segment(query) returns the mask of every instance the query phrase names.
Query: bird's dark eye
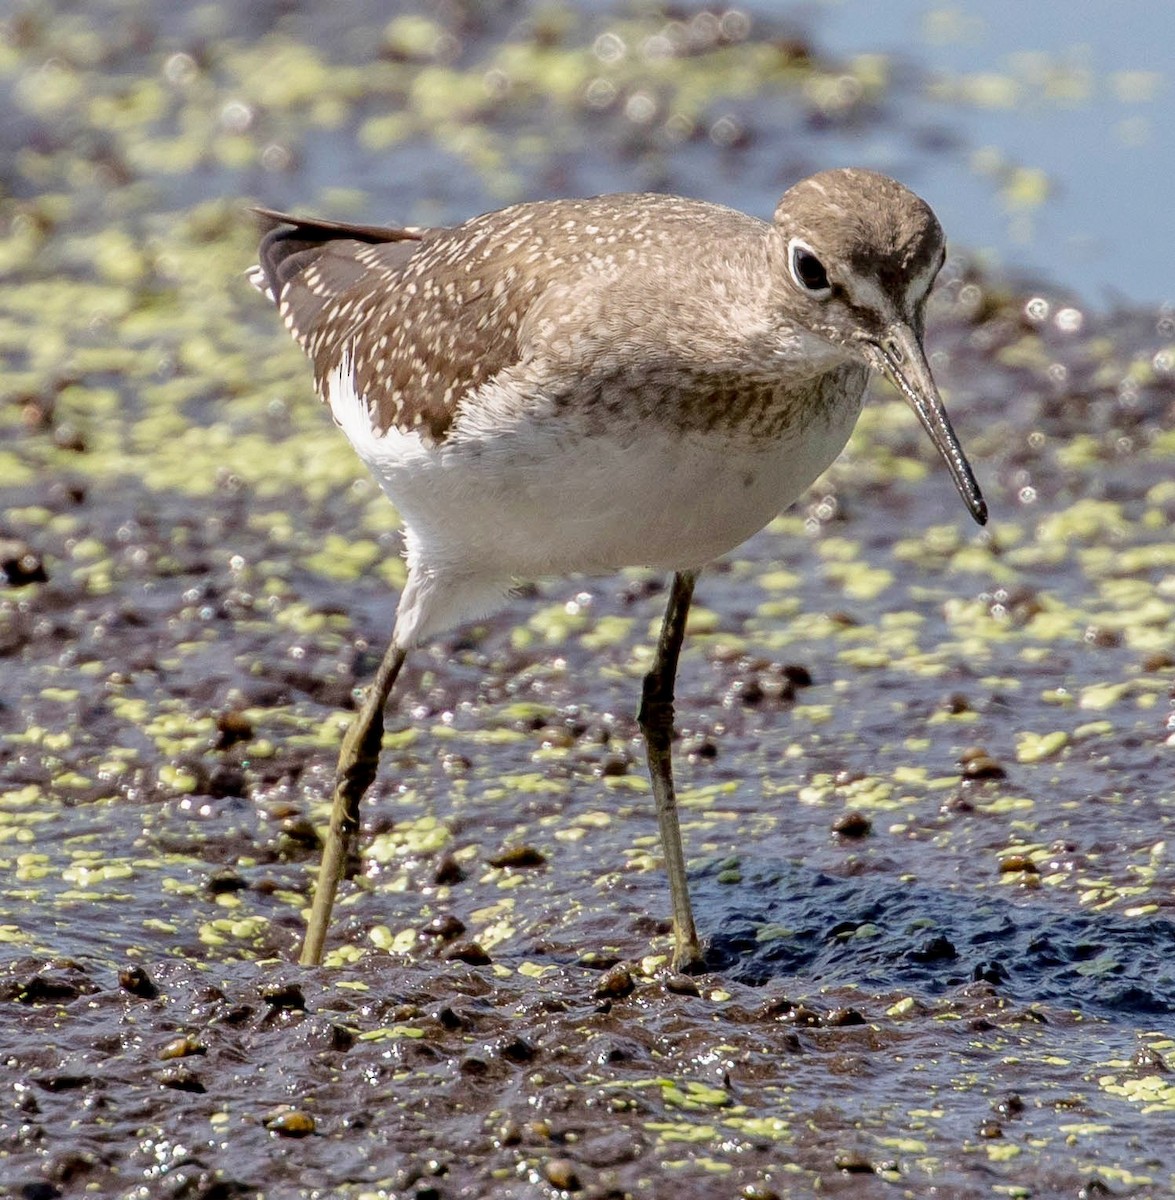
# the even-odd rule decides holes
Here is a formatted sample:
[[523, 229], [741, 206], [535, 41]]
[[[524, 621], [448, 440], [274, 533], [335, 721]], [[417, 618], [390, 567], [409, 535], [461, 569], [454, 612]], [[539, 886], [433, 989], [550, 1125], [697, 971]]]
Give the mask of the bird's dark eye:
[[822, 297], [831, 293], [831, 285], [825, 267], [819, 259], [808, 247], [794, 240], [791, 247], [790, 265], [793, 278], [802, 289], [814, 295]]

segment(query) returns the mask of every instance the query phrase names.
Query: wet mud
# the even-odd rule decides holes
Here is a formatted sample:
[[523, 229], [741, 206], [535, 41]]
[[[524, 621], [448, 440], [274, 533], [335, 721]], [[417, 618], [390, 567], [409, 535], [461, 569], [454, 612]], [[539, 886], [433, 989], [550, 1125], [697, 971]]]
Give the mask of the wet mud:
[[[954, 252], [931, 305], [930, 359], [993, 510], [990, 526], [975, 532], [911, 414], [878, 387], [848, 451], [806, 500], [701, 578], [680, 673], [676, 753], [692, 892], [710, 969], [689, 979], [668, 973], [668, 901], [634, 709], [664, 600], [664, 581], [645, 573], [529, 585], [507, 611], [411, 657], [397, 692], [353, 877], [343, 888], [323, 970], [295, 967], [342, 730], [382, 652], [402, 571], [397, 521], [312, 396], [305, 364], [241, 277], [254, 248], [245, 199], [347, 209], [373, 189], [413, 219], [455, 218], [519, 194], [657, 185], [695, 194], [698, 174], [719, 168], [774, 182], [864, 127], [924, 145], [888, 108], [901, 76], [824, 60], [798, 29], [730, 18], [532, 14], [507, 5], [396, 18], [359, 6], [334, 23], [292, 6], [183, 15], [146, 3], [95, 29], [49, 4], [4, 19], [0, 84], [18, 116], [0, 136], [0, 937], [0, 1190], [19, 1197], [600, 1197], [1163, 1196], [1175, 1185], [1175, 872], [1171, 860], [1175, 674], [1175, 312], [1129, 307], [1099, 312], [1052, 285], [992, 278]], [[382, 155], [408, 177], [401, 186], [371, 175]], [[641, 58], [608, 40], [664, 39]]]

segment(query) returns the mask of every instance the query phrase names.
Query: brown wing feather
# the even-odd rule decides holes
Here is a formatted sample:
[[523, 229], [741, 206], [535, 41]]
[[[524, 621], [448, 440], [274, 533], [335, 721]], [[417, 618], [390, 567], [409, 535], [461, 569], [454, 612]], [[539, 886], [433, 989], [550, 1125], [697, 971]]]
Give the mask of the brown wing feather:
[[488, 281], [476, 274], [460, 278], [462, 231], [359, 224], [299, 217], [268, 209], [256, 209], [266, 228], [252, 280], [273, 298], [288, 329], [313, 362], [316, 383], [325, 400], [325, 382], [346, 358], [350, 361], [358, 394], [365, 400], [377, 429], [414, 429], [439, 442], [447, 432], [459, 401], [468, 391], [517, 358], [513, 326], [504, 325], [495, 336], [485, 336], [494, 323], [487, 308]]
[[[729, 298], [715, 293], [713, 262], [733, 242], [746, 255], [759, 253], [767, 226], [730, 209], [650, 194], [515, 205], [450, 228], [399, 228], [302, 219], [266, 210], [261, 215], [273, 225], [262, 242], [260, 269], [288, 327], [312, 360], [320, 395], [334, 372], [346, 365], [378, 431], [416, 431], [436, 443], [445, 440], [465, 399], [491, 380], [537, 356], [571, 358], [556, 382], [571, 384], [585, 371], [612, 372], [636, 369], [623, 357], [636, 329], [665, 348], [664, 357], [690, 355], [689, 341], [675, 325], [676, 304], [646, 312], [648, 290], [663, 286], [667, 298], [679, 283], [682, 299], [704, 310]], [[672, 288], [663, 282], [666, 263], [678, 269]], [[690, 270], [683, 275], [682, 244], [687, 244]], [[536, 397], [548, 396], [549, 389], [531, 387]]]

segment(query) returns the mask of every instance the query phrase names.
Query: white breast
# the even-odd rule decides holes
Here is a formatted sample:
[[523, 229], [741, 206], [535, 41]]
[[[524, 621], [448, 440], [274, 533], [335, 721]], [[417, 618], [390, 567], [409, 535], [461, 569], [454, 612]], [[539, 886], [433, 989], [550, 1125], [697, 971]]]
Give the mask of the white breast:
[[374, 434], [366, 407], [356, 395], [347, 363], [327, 381], [328, 400], [337, 421], [399, 512], [405, 524], [409, 579], [397, 613], [396, 640], [405, 647], [497, 608], [515, 581], [576, 573], [599, 574], [634, 565], [669, 570], [698, 568], [746, 540], [804, 492], [844, 447], [859, 412], [860, 394], [852, 395], [794, 437], [764, 445], [711, 432], [677, 433], [661, 423], [629, 422], [620, 430], [587, 430], [576, 418], [532, 420], [515, 396], [495, 397], [490, 387], [478, 396], [481, 419], [457, 424], [444, 444], [428, 445], [417, 433]]

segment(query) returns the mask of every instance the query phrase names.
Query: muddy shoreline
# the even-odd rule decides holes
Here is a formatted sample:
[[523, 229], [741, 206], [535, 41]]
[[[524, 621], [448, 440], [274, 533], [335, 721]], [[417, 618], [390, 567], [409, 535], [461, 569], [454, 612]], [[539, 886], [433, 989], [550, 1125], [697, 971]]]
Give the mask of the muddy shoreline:
[[[993, 510], [989, 529], [976, 533], [902, 401], [877, 387], [848, 451], [805, 501], [701, 577], [679, 684], [677, 753], [691, 888], [713, 970], [691, 980], [667, 974], [668, 906], [634, 706], [663, 605], [664, 581], [644, 573], [528, 586], [507, 611], [410, 658], [322, 971], [294, 967], [342, 730], [383, 649], [403, 571], [397, 520], [311, 394], [303, 361], [241, 277], [254, 251], [246, 198], [359, 214], [375, 193], [409, 219], [448, 219], [521, 195], [659, 186], [697, 195], [708, 172], [739, 171], [750, 186], [801, 174], [851, 131], [888, 129], [901, 147], [926, 141], [902, 122], [903, 73], [830, 61], [792, 25], [689, 23], [644, 13], [521, 20], [516, 5], [397, 22], [357, 4], [346, 29], [295, 5], [240, 18], [214, 6], [197, 17], [146, 3], [96, 29], [48, 3], [4, 20], [0, 84], [17, 117], [0, 137], [0, 967], [0, 1189], [29, 1200], [58, 1196], [528, 1198], [874, 1196], [1164, 1196], [1175, 1186], [1172, 702], [1175, 697], [1175, 317], [1165, 308], [1094, 309], [1064, 288], [986, 273], [965, 250], [953, 251], [930, 312], [930, 360]], [[663, 59], [610, 58], [608, 38], [668, 38]], [[373, 175], [381, 159], [398, 164], [402, 187]], [[665, 119], [638, 121], [647, 90]]]

